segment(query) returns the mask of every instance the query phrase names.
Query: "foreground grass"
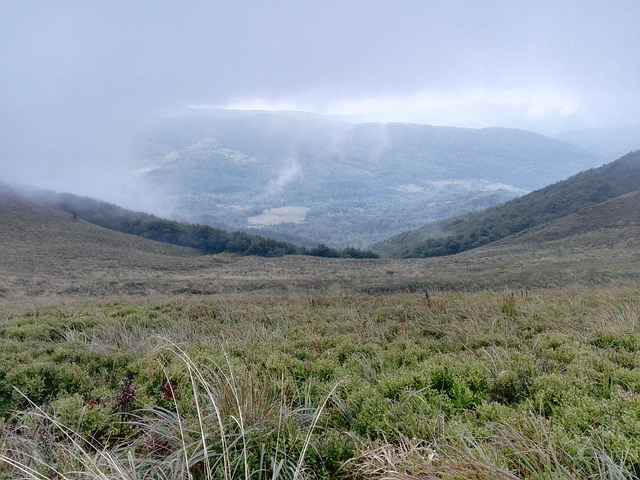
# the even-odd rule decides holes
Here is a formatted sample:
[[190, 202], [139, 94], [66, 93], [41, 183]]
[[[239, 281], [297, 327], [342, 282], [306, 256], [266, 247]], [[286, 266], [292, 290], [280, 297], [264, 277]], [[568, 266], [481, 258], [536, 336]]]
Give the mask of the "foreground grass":
[[488, 478], [634, 478], [640, 469], [640, 288], [600, 288], [464, 294], [449, 292], [381, 296], [241, 298], [12, 307], [0, 310], [0, 410], [3, 415], [0, 443], [0, 475], [9, 478]]

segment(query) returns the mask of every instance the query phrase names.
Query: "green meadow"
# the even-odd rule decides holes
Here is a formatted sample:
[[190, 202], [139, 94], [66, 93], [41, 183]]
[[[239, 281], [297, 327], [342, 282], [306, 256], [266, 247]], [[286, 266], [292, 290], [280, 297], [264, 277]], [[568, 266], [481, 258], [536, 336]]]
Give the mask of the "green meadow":
[[388, 295], [159, 297], [154, 299], [81, 301], [0, 306], [0, 478], [71, 479], [265, 479], [269, 478], [510, 479], [636, 478], [640, 473], [640, 287], [580, 287], [523, 291], [393, 293]]

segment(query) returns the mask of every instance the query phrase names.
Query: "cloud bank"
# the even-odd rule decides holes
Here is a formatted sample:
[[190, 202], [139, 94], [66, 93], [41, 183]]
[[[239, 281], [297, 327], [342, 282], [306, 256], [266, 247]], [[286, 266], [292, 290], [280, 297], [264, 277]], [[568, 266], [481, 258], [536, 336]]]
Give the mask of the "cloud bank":
[[464, 126], [515, 126], [552, 134], [567, 129], [632, 124], [640, 120], [640, 27], [640, 3], [636, 0], [581, 0], [521, 2], [509, 0], [487, 0], [482, 2], [419, 0], [272, 0], [240, 0], [232, 2], [147, 0], [129, 2], [122, 0], [1, 0], [0, 5], [0, 166], [5, 179], [76, 190], [88, 194], [111, 191], [116, 179], [129, 171], [137, 159], [136, 142], [153, 116], [190, 112], [209, 106], [243, 109], [298, 110], [370, 120], [407, 121]]

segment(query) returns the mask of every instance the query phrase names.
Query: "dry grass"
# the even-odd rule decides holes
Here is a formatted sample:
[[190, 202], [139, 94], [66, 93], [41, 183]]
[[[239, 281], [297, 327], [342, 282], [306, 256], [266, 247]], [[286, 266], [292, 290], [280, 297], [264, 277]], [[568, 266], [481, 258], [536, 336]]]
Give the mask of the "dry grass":
[[[399, 260], [350, 260], [294, 256], [278, 258], [238, 257], [227, 255], [203, 256], [192, 250], [166, 245], [103, 229], [63, 213], [17, 199], [3, 198], [0, 219], [2, 234], [0, 238], [0, 302], [30, 301], [37, 298], [63, 302], [75, 298], [141, 297], [158, 295], [275, 294], [342, 295], [357, 293], [379, 293], [441, 289], [474, 290], [488, 289], [548, 287], [577, 285], [636, 284], [640, 279], [640, 222], [613, 223], [606, 228], [596, 228], [583, 218], [586, 214], [568, 217], [563, 225], [448, 258]], [[608, 210], [602, 208], [601, 216], [607, 217]], [[615, 202], [607, 207], [618, 208]]]

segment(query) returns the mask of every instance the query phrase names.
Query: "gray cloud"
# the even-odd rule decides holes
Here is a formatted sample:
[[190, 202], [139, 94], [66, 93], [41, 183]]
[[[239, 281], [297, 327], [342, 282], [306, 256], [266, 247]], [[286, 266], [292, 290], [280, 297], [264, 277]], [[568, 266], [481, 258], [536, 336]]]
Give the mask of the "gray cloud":
[[135, 160], [135, 137], [150, 116], [182, 110], [188, 105], [246, 106], [303, 108], [322, 113], [379, 113], [377, 118], [479, 126], [497, 124], [530, 126], [541, 131], [575, 127], [636, 123], [640, 113], [640, 54], [639, 3], [635, 0], [597, 1], [537, 1], [489, 0], [484, 2], [405, 0], [298, 1], [294, 0], [213, 2], [202, 0], [171, 1], [77, 0], [0, 0], [0, 166], [5, 178], [62, 188], [72, 185], [85, 193], [109, 189], [110, 179], [123, 175]]

